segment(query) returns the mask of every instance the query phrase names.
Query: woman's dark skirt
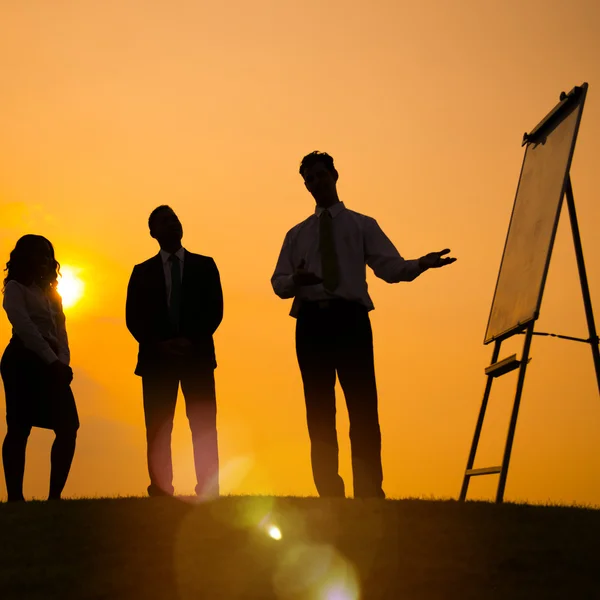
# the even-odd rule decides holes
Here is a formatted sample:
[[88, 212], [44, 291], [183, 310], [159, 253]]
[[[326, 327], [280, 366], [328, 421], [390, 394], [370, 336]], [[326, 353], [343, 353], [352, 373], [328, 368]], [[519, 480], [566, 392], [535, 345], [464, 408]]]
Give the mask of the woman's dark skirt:
[[7, 427], [39, 427], [53, 430], [62, 429], [78, 429], [79, 421], [74, 396], [69, 385], [58, 385], [51, 379], [49, 367], [36, 353], [26, 348], [19, 338], [13, 337], [5, 350], [0, 363], [0, 370], [5, 390]]

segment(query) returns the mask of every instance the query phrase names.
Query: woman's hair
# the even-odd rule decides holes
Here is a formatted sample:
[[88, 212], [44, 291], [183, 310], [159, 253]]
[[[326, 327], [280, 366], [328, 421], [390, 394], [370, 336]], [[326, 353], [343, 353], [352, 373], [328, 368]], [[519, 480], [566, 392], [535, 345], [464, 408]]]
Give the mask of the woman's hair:
[[[21, 237], [17, 242], [6, 265], [7, 274], [4, 280], [4, 287], [9, 281], [14, 280], [25, 285], [35, 283], [45, 291], [56, 292], [60, 267], [55, 258], [54, 249], [50, 241], [41, 235], [28, 234]], [[44, 262], [47, 258], [51, 259], [47, 269], [44, 269]]]

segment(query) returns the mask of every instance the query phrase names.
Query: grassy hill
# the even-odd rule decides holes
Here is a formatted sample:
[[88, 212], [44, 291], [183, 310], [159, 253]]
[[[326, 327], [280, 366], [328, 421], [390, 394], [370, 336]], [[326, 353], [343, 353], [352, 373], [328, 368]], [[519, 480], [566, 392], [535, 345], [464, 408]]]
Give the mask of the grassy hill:
[[162, 599], [187, 600], [193, 598], [351, 600], [403, 599], [411, 600], [600, 598], [600, 511], [580, 508], [415, 500], [381, 501], [323, 500], [312, 498], [228, 497], [212, 503], [195, 504], [188, 498], [140, 498], [33, 502], [22, 505], [0, 504], [0, 599]]

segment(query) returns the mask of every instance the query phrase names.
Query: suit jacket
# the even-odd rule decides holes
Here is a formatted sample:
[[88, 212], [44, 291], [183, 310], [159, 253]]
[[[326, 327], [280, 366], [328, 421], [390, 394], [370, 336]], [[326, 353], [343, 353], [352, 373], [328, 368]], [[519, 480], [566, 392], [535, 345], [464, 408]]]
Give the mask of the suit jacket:
[[[181, 373], [186, 370], [194, 372], [204, 368], [217, 368], [213, 336], [223, 318], [223, 298], [219, 272], [213, 258], [191, 253], [186, 250], [184, 256], [179, 332], [175, 332], [169, 318], [164, 270], [160, 254], [134, 267], [128, 286], [126, 306], [126, 325], [139, 344], [138, 362], [134, 374], [142, 376], [151, 373], [158, 373], [174, 369]], [[184, 357], [169, 358], [159, 351], [156, 344], [175, 337], [186, 337], [192, 342], [191, 351]]]

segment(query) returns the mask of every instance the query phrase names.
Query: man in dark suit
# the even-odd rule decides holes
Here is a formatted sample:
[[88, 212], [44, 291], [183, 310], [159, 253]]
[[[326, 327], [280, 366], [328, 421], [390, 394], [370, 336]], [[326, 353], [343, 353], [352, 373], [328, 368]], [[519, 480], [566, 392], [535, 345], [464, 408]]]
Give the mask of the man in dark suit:
[[147, 491], [150, 496], [172, 495], [174, 491], [172, 483], [171, 435], [178, 391], [180, 382], [186, 405], [186, 411], [192, 434], [197, 481], [196, 494], [202, 497], [213, 497], [219, 495], [215, 381], [214, 374], [216, 363], [213, 335], [221, 322], [223, 314], [223, 299], [219, 273], [213, 258], [187, 252], [182, 246], [183, 228], [175, 212], [169, 206], [163, 205], [155, 209], [149, 218], [150, 235], [160, 244], [160, 252], [152, 258], [134, 267], [128, 286], [126, 309], [126, 325], [140, 346], [135, 374], [142, 377], [143, 398], [147, 438], [147, 454], [150, 483]]

